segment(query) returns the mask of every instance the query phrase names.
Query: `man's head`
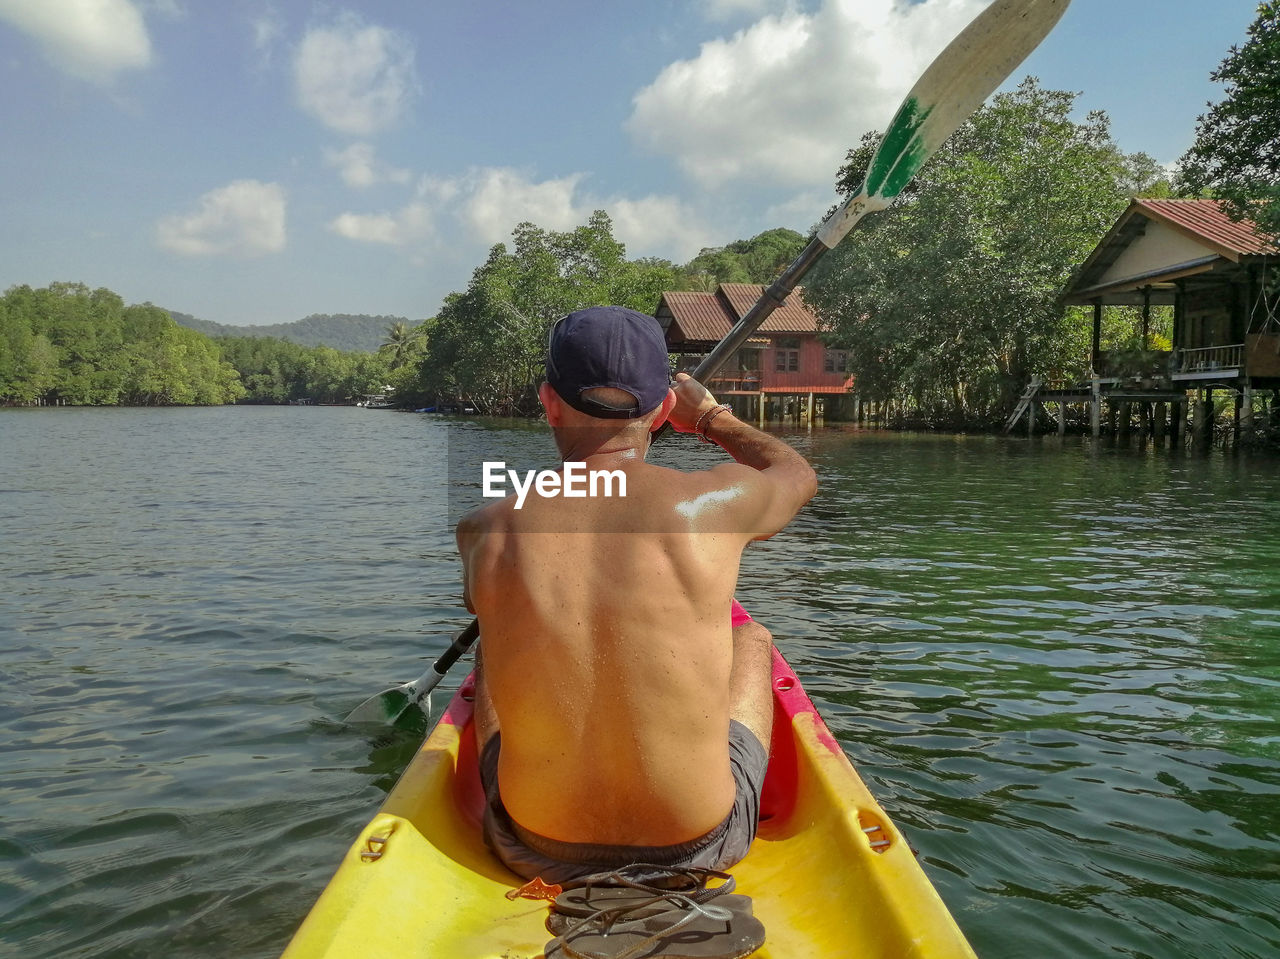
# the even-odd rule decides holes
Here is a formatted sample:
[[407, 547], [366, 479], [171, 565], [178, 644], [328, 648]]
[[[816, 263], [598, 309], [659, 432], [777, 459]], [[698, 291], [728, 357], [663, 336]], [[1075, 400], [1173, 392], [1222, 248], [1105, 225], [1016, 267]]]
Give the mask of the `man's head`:
[[666, 343], [661, 328], [654, 318], [624, 307], [602, 306], [577, 311], [564, 317], [550, 329], [546, 363], [547, 382], [562, 401], [575, 410], [595, 419], [636, 419], [645, 417], [662, 405], [669, 393], [669, 367]]

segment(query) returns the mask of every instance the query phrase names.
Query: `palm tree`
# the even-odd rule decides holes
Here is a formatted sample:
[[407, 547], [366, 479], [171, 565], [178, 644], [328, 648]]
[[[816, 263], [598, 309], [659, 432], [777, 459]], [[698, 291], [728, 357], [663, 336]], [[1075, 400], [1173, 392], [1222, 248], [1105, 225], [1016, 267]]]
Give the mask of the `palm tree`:
[[405, 321], [397, 321], [387, 328], [385, 341], [378, 351], [388, 356], [391, 369], [396, 369], [406, 364], [412, 353], [413, 332]]

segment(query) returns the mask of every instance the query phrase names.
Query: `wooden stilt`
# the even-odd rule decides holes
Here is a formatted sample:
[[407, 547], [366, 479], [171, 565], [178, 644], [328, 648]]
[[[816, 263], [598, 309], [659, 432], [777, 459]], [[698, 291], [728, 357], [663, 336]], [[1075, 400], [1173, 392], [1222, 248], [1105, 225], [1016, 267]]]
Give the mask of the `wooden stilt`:
[[1211, 389], [1201, 390], [1201, 396], [1195, 418], [1195, 428], [1199, 444], [1203, 446], [1211, 446], [1213, 439], [1213, 428], [1214, 408]]
[[1099, 379], [1096, 375], [1092, 377], [1091, 388], [1090, 413], [1091, 432], [1094, 439], [1099, 438], [1101, 430], [1101, 396]]

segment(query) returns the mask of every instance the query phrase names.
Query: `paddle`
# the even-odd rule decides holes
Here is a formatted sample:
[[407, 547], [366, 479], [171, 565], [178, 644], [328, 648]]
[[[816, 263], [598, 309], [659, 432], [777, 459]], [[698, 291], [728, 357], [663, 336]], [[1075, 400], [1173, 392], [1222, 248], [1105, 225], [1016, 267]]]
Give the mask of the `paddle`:
[[824, 253], [835, 247], [866, 214], [886, 209], [925, 162], [1041, 42], [1065, 12], [1070, 0], [996, 0], [972, 21], [934, 60], [904, 99], [869, 163], [861, 190], [826, 219], [809, 244], [696, 368], [693, 377], [701, 382], [715, 374], [789, 294]]
[[431, 713], [430, 695], [456, 661], [469, 650], [479, 633], [479, 620], [473, 619], [471, 623], [457, 635], [450, 646], [428, 669], [423, 675], [410, 682], [390, 687], [363, 702], [347, 715], [345, 721], [350, 724], [380, 724], [399, 725], [406, 720], [418, 720], [419, 712], [429, 718]]
[[[785, 299], [824, 252], [834, 247], [868, 213], [886, 209], [924, 163], [1038, 45], [1062, 15], [1071, 0], [997, 0], [984, 10], [942, 51], [916, 83], [893, 118], [869, 164], [861, 191], [828, 217], [810, 243], [696, 368], [693, 377], [701, 382], [711, 378]], [[346, 718], [348, 722], [397, 722], [416, 705], [430, 717], [430, 693], [457, 659], [468, 650], [478, 634], [478, 621], [474, 620], [420, 679], [385, 690], [363, 703]]]

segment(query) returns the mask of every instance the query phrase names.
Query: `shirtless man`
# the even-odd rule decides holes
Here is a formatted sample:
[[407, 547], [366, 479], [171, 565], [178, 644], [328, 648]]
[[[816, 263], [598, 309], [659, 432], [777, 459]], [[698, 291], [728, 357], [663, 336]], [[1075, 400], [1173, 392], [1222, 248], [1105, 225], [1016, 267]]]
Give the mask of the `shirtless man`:
[[[655, 319], [628, 309], [599, 306], [568, 315], [552, 328], [540, 397], [563, 461], [625, 473], [625, 496], [575, 498], [529, 495], [518, 509], [515, 494], [469, 513], [457, 526], [467, 604], [481, 625], [475, 724], [486, 796], [485, 839], [510, 869], [527, 878], [562, 881], [636, 862], [723, 869], [743, 858], [755, 833], [771, 728], [771, 636], [737, 608], [734, 628], [729, 617], [742, 551], [751, 540], [768, 538], [782, 529], [817, 490], [814, 471], [792, 447], [742, 422], [684, 373], [670, 389], [666, 343]], [[664, 421], [719, 445], [737, 461], [685, 473], [645, 463], [651, 432]]]

